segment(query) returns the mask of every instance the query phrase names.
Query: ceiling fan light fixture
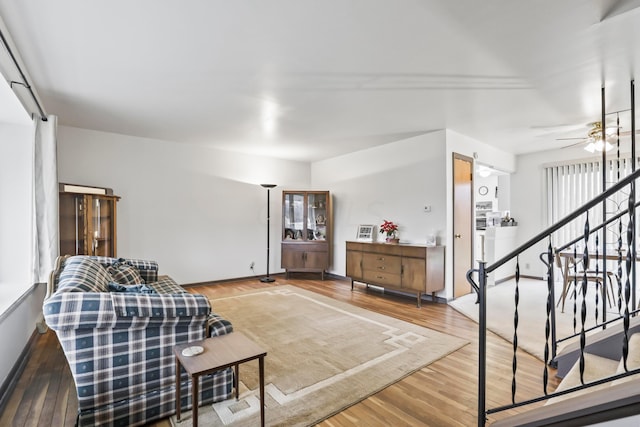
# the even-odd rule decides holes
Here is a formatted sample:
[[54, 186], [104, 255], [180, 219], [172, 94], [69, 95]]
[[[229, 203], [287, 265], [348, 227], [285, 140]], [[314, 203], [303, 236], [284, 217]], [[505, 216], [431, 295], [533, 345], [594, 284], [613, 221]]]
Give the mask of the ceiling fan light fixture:
[[600, 139], [597, 139], [597, 140], [589, 142], [585, 147], [584, 149], [589, 152], [592, 153], [606, 151], [606, 152], [610, 151], [613, 147], [614, 146], [607, 141], [604, 141]]

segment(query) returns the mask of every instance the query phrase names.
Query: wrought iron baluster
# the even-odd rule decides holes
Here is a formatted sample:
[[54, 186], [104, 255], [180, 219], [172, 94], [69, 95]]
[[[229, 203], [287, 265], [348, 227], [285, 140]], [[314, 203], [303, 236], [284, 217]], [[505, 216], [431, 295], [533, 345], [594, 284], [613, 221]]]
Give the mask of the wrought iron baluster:
[[[598, 324], [598, 315], [599, 295], [601, 291], [600, 286], [600, 281], [596, 279], [595, 284], [596, 289], [595, 292], [595, 306], [594, 317], [595, 324]], [[598, 249], [599, 242], [599, 238], [597, 233], [595, 239], [595, 277], [598, 278], [600, 274], [599, 267], [599, 247]], [[604, 276], [604, 271], [603, 274]]]
[[622, 222], [622, 216], [618, 221], [618, 245], [617, 249], [618, 251], [616, 263], [617, 263], [617, 295], [618, 299], [617, 303], [618, 311], [619, 315], [622, 311], [622, 297], [623, 293], [622, 276], [623, 271], [622, 268], [622, 233], [623, 229]]
[[519, 255], [516, 257], [515, 276], [515, 291], [514, 298], [515, 302], [514, 323], [513, 350], [512, 373], [512, 403], [515, 404], [516, 385], [517, 359], [517, 352], [518, 342], [517, 331], [519, 318], [518, 314], [519, 296], [519, 282], [520, 278]]
[[[547, 266], [547, 287], [548, 289], [546, 310], [545, 335], [544, 359], [543, 382], [543, 390], [545, 395], [547, 395], [548, 379], [549, 376], [548, 371], [548, 366], [550, 362], [549, 357], [549, 349], [550, 351], [549, 341], [551, 330], [551, 313], [554, 307], [553, 287], [555, 287], [553, 273], [553, 249], [551, 243], [551, 236], [549, 236], [549, 241], [547, 249], [547, 257], [548, 261]], [[555, 342], [551, 344], [555, 346]]]
[[584, 375], [585, 363], [584, 352], [586, 341], [585, 325], [587, 312], [586, 302], [587, 284], [587, 271], [589, 267], [589, 255], [588, 246], [590, 226], [589, 225], [589, 214], [587, 210], [584, 228], [584, 236], [583, 263], [582, 286], [581, 320], [580, 343], [580, 358], [579, 362], [580, 380], [581, 384], [584, 384]]
[[573, 247], [573, 278], [574, 276], [573, 285], [573, 289], [572, 293], [573, 301], [573, 333], [576, 334], [577, 332], [577, 294], [578, 282], [577, 277], [578, 279], [577, 262], [577, 248], [575, 244]]
[[632, 191], [629, 196], [628, 206], [629, 218], [627, 226], [627, 235], [626, 274], [624, 297], [625, 297], [625, 308], [623, 318], [623, 329], [624, 333], [622, 349], [623, 357], [623, 363], [625, 371], [628, 371], [627, 362], [629, 347], [629, 331], [630, 315], [629, 308], [631, 293], [632, 264], [634, 263], [634, 245], [635, 209], [634, 210], [635, 200], [635, 189], [632, 183], [631, 188]]

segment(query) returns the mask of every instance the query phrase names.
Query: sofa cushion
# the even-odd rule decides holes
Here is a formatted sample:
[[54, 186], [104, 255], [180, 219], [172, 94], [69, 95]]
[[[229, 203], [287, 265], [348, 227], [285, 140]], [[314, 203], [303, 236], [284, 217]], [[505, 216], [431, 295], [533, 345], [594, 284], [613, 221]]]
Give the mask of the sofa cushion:
[[145, 282], [141, 276], [137, 268], [125, 263], [116, 263], [106, 268], [113, 280], [113, 282], [125, 285], [144, 284]]
[[64, 269], [60, 274], [58, 284], [58, 292], [107, 292], [108, 284], [111, 280], [111, 276], [104, 267], [97, 261], [84, 256], [74, 256], [68, 258], [65, 262]]

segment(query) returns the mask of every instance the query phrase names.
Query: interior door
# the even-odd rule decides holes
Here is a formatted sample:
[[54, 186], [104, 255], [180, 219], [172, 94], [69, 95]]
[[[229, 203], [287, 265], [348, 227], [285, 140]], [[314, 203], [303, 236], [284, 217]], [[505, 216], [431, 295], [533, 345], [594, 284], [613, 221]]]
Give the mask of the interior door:
[[453, 274], [454, 298], [462, 296], [471, 292], [471, 287], [466, 278], [467, 271], [473, 267], [472, 255], [473, 251], [473, 177], [472, 173], [473, 159], [453, 152]]

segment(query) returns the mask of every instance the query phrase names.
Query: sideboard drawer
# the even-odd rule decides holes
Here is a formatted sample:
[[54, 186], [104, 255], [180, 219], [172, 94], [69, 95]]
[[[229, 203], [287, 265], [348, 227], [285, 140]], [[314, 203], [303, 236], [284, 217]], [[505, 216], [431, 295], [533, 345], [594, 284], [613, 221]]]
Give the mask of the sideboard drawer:
[[400, 275], [402, 262], [401, 261], [401, 257], [397, 256], [372, 253], [363, 253], [363, 270], [367, 271], [382, 272], [396, 275]]
[[395, 288], [399, 287], [401, 280], [401, 274], [394, 274], [383, 271], [367, 270], [363, 272], [363, 278], [365, 283], [370, 283], [384, 287], [388, 286]]

